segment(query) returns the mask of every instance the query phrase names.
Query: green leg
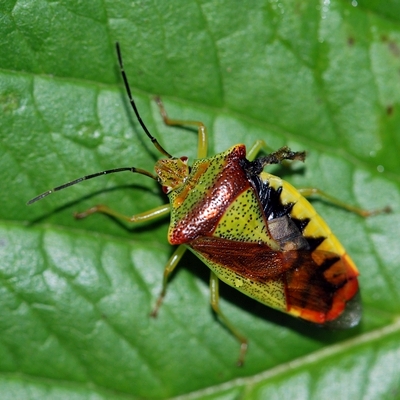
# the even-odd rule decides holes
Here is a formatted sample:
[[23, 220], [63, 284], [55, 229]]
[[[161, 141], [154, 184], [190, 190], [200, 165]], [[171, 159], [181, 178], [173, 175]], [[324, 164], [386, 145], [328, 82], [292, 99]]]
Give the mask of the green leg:
[[173, 272], [186, 251], [186, 247], [183, 245], [179, 245], [167, 263], [164, 270], [162, 290], [152, 311], [151, 314], [152, 317], [156, 317], [159, 309], [162, 303], [166, 293], [166, 288], [168, 283], [168, 279], [172, 272]]
[[249, 161], [253, 161], [256, 157], [259, 152], [260, 152], [262, 148], [267, 148], [267, 147], [266, 143], [262, 140], [257, 140], [251, 147], [248, 151], [247, 149], [247, 158]]
[[190, 125], [197, 126], [198, 130], [198, 151], [197, 158], [203, 158], [207, 157], [208, 140], [206, 127], [202, 122], [189, 120], [188, 121], [180, 120], [170, 119], [167, 114], [163, 104], [160, 98], [156, 97], [156, 101], [165, 124], [171, 126], [181, 126]]
[[103, 213], [117, 218], [123, 220], [134, 223], [144, 222], [160, 218], [169, 214], [170, 212], [170, 204], [167, 204], [160, 206], [142, 213], [131, 216], [126, 216], [116, 211], [115, 211], [104, 205], [97, 205], [83, 212], [73, 214], [75, 218], [80, 219], [86, 218], [86, 217], [95, 213]]
[[286, 146], [284, 146], [277, 150], [272, 150], [265, 142], [261, 140], [257, 140], [247, 152], [247, 159], [253, 162], [257, 155], [260, 151], [263, 148], [270, 152], [267, 156], [261, 157], [265, 162], [264, 166], [272, 164], [286, 164], [286, 161], [293, 161], [295, 160], [304, 161], [306, 155], [304, 151], [296, 152], [291, 151], [291, 149]]
[[[159, 218], [168, 215], [170, 212], [170, 205], [166, 204], [148, 211], [130, 217], [119, 213], [103, 205], [98, 205], [80, 213], [75, 213], [75, 218], [81, 219], [98, 212], [106, 214], [133, 223], [144, 222]], [[169, 277], [176, 267], [186, 250], [186, 246], [180, 245], [175, 251], [167, 263], [164, 270], [163, 279], [162, 290], [151, 313], [152, 318], [156, 316], [164, 298]]]
[[363, 217], [367, 217], [383, 213], [389, 213], [392, 211], [390, 207], [385, 207], [381, 209], [373, 210], [365, 210], [348, 204], [328, 194], [323, 191], [316, 188], [301, 188], [303, 189], [298, 189], [299, 193], [305, 197], [309, 197], [315, 195], [316, 195], [324, 199], [337, 206], [359, 215]]
[[210, 280], [210, 300], [212, 308], [219, 318], [228, 329], [236, 338], [240, 343], [240, 351], [238, 360], [237, 365], [239, 366], [243, 365], [245, 356], [247, 351], [248, 343], [247, 339], [239, 332], [225, 316], [220, 309], [219, 304], [219, 280], [217, 276], [211, 271]]

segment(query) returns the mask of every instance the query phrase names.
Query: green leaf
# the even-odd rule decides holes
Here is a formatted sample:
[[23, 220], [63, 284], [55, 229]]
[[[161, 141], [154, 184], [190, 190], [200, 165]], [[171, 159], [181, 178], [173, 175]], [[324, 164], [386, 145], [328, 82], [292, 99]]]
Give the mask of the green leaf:
[[[392, 399], [400, 396], [400, 312], [400, 276], [398, 244], [400, 233], [400, 158], [400, 16], [398, 2], [357, 1], [178, 1], [81, 1], [4, 0], [0, 6], [0, 179], [2, 190], [0, 233], [0, 386], [1, 398], [48, 399], [157, 399], [178, 396], [182, 399], [279, 398], [314, 399]], [[134, 166], [152, 171], [158, 153], [147, 139], [131, 112], [119, 73], [114, 44], [119, 40], [135, 101], [148, 128], [171, 153], [196, 158], [197, 132], [164, 126], [152, 96], [161, 94], [170, 117], [203, 121], [210, 131], [210, 156], [240, 142], [250, 146], [258, 139], [264, 139], [272, 149], [287, 144], [295, 150], [308, 150], [305, 167], [276, 171], [298, 187], [317, 187], [346, 202], [368, 209], [392, 206], [393, 213], [364, 219], [319, 200], [313, 202], [359, 267], [364, 311], [361, 326], [345, 332], [325, 331], [264, 307], [229, 288], [221, 286], [221, 308], [249, 341], [249, 353], [243, 368], [234, 366], [240, 348], [232, 335], [215, 318], [209, 306], [208, 271], [193, 254], [186, 254], [172, 279], [157, 319], [148, 317], [161, 288], [163, 268], [173, 251], [166, 238], [169, 220], [133, 227], [99, 214], [77, 222], [71, 214], [103, 203], [128, 216], [151, 209], [168, 201], [155, 182], [142, 176], [122, 173], [90, 181], [56, 193], [28, 207], [25, 202], [38, 194], [74, 178], [113, 167]]]

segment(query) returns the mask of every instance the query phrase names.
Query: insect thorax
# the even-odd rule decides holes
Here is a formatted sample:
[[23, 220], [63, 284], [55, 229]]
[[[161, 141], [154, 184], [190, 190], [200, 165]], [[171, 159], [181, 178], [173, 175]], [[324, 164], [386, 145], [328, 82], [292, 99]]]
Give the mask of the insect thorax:
[[224, 152], [212, 157], [195, 161], [190, 174], [183, 185], [169, 193], [171, 205], [171, 221], [169, 233], [169, 240], [171, 244], [189, 243], [198, 237], [205, 236], [212, 236], [230, 240], [251, 242], [256, 243], [261, 242], [266, 243], [272, 248], [278, 249], [279, 245], [270, 237], [267, 230], [264, 217], [254, 190], [242, 166], [242, 161], [246, 155], [245, 145], [236, 145]]

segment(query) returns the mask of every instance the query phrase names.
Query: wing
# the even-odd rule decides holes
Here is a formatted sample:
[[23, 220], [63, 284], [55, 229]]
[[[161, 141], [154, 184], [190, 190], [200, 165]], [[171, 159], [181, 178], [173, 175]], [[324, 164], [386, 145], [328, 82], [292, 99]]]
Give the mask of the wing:
[[[201, 237], [191, 242], [190, 246], [194, 251], [217, 275], [221, 280], [261, 302], [267, 305], [315, 323], [322, 324], [338, 319], [344, 311], [348, 302], [355, 297], [358, 291], [357, 272], [346, 259], [346, 255], [340, 256], [331, 252], [320, 250], [299, 250], [275, 251], [263, 243], [254, 243], [234, 241], [213, 237]], [[355, 324], [355, 316], [348, 322], [343, 322], [339, 327], [349, 327]]]

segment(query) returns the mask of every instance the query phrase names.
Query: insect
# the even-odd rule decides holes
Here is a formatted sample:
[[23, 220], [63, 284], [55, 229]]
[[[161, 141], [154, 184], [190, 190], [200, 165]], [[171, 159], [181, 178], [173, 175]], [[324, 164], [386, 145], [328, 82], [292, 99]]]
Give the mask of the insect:
[[125, 216], [103, 205], [98, 205], [75, 215], [76, 218], [84, 218], [98, 211], [134, 223], [151, 220], [170, 214], [170, 223], [168, 237], [170, 244], [178, 246], [165, 267], [161, 293], [152, 312], [155, 317], [165, 296], [168, 278], [188, 248], [211, 269], [210, 288], [212, 309], [240, 343], [239, 365], [243, 363], [247, 349], [247, 340], [226, 317], [219, 307], [219, 280], [266, 305], [316, 324], [342, 328], [347, 328], [357, 325], [361, 317], [361, 308], [358, 293], [358, 270], [343, 247], [327, 225], [304, 196], [314, 194], [319, 194], [340, 205], [363, 216], [368, 216], [388, 209], [369, 212], [345, 204], [315, 189], [298, 190], [280, 178], [264, 171], [264, 167], [287, 160], [305, 160], [305, 152], [294, 152], [285, 146], [265, 156], [255, 158], [264, 144], [259, 140], [247, 153], [244, 144], [238, 144], [219, 154], [207, 158], [207, 131], [202, 122], [175, 120], [169, 118], [160, 99], [156, 99], [162, 118], [167, 125], [190, 125], [198, 128], [198, 158], [190, 167], [187, 157], [174, 157], [165, 150], [148, 130], [141, 118], [133, 98], [123, 64], [120, 49], [117, 43], [118, 60], [130, 104], [144, 132], [164, 158], [155, 163], [155, 173], [134, 167], [117, 168], [85, 176], [49, 190], [30, 200], [29, 205], [53, 193], [83, 181], [103, 175], [125, 171], [141, 174], [158, 181], [169, 198], [169, 203], [139, 215]]

